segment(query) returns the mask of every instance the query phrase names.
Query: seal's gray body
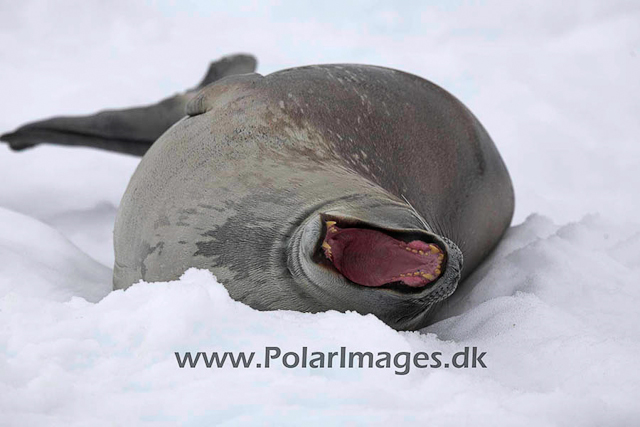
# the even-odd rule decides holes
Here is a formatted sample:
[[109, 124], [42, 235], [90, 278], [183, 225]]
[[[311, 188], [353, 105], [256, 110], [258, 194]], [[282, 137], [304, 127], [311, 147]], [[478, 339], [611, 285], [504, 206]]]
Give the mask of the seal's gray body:
[[[260, 310], [286, 309], [314, 312], [332, 309], [373, 313], [397, 329], [415, 329], [426, 325], [430, 308], [454, 291], [458, 280], [467, 276], [492, 250], [511, 221], [514, 200], [510, 178], [501, 158], [485, 129], [457, 99], [428, 81], [406, 73], [380, 67], [353, 65], [325, 65], [290, 69], [263, 77], [257, 74], [227, 77], [204, 88], [187, 107], [188, 116], [174, 125], [152, 145], [136, 171], [123, 198], [116, 221], [114, 288], [125, 288], [142, 279], [146, 281], [175, 280], [190, 266], [211, 270], [234, 298]], [[418, 293], [406, 294], [388, 289], [373, 289], [351, 284], [315, 264], [313, 252], [322, 231], [319, 214], [333, 214], [353, 218], [388, 229], [425, 230], [448, 245], [446, 270], [434, 285]]]

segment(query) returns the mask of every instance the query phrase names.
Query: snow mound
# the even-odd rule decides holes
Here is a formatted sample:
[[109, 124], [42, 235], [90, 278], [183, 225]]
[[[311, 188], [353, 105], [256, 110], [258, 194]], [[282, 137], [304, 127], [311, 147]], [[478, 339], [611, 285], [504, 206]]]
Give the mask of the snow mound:
[[[1, 283], [0, 320], [0, 412], [8, 425], [176, 425], [245, 424], [300, 425], [312, 418], [317, 425], [354, 422], [375, 425], [407, 423], [495, 425], [496, 420], [508, 425], [630, 425], [640, 417], [637, 401], [640, 379], [636, 366], [640, 352], [638, 300], [638, 225], [617, 226], [596, 215], [560, 227], [542, 216], [531, 216], [521, 225], [511, 228], [498, 249], [443, 309], [442, 320], [420, 332], [396, 332], [371, 315], [332, 312], [313, 314], [282, 311], [259, 312], [231, 299], [209, 271], [190, 269], [177, 281], [162, 283], [139, 283], [124, 291], [113, 291], [96, 303], [88, 302], [87, 288], [111, 283], [105, 271], [46, 226], [20, 215], [0, 210]], [[341, 346], [352, 352], [440, 352], [448, 356], [472, 346], [485, 353], [486, 368], [412, 368], [404, 374], [399, 368], [289, 368], [275, 361], [269, 369], [254, 367], [180, 367], [175, 352], [256, 352], [256, 360], [262, 361], [266, 346], [301, 354], [303, 345], [316, 352], [339, 351]], [[10, 280], [29, 285], [33, 291], [6, 291]], [[32, 298], [38, 288], [46, 298]]]
[[89, 301], [96, 302], [106, 295], [111, 289], [111, 270], [98, 263], [75, 246], [55, 229], [29, 217], [0, 207], [0, 297], [7, 297], [11, 294], [41, 298], [57, 301], [66, 301], [75, 296], [84, 298]]

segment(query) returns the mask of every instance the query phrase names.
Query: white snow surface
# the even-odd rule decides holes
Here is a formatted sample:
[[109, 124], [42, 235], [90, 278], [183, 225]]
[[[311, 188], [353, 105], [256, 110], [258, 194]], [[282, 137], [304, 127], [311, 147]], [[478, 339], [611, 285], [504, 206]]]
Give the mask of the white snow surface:
[[[255, 53], [262, 74], [297, 65], [345, 62], [375, 64], [405, 70], [439, 83], [465, 102], [487, 128], [503, 156], [515, 183], [517, 209], [513, 224], [493, 255], [465, 282], [440, 313], [436, 323], [419, 332], [396, 332], [374, 317], [350, 313], [258, 312], [234, 300], [208, 271], [189, 269], [178, 282], [137, 284], [125, 291], [111, 291], [112, 229], [117, 206], [139, 159], [90, 149], [42, 146], [17, 154], [0, 145], [0, 426], [225, 425], [602, 425], [615, 426], [640, 425], [640, 222], [637, 218], [640, 199], [640, 4], [631, 1], [587, 2], [353, 2], [180, 3], [33, 1], [0, 3], [0, 132], [7, 132], [28, 121], [61, 114], [80, 114], [152, 102], [196, 84], [211, 59], [238, 51]], [[272, 368], [179, 367], [174, 352], [254, 352], [261, 362], [267, 345], [300, 353], [303, 346], [312, 351], [432, 352], [450, 355], [472, 346], [485, 353], [486, 368], [415, 368], [400, 376], [397, 368], [288, 368], [274, 361]]]

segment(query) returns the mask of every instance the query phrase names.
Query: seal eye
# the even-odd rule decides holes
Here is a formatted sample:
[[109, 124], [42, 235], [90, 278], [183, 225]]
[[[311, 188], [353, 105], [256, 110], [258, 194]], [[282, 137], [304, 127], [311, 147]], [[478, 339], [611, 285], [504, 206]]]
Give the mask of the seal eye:
[[444, 258], [444, 252], [437, 244], [416, 240], [406, 242], [397, 239], [381, 231], [368, 228], [352, 227], [339, 227], [336, 221], [325, 221], [326, 231], [323, 242], [321, 247], [325, 256], [341, 274], [356, 284], [369, 287], [380, 287], [390, 283], [399, 282], [412, 288], [422, 288], [437, 279], [441, 274], [441, 268]]

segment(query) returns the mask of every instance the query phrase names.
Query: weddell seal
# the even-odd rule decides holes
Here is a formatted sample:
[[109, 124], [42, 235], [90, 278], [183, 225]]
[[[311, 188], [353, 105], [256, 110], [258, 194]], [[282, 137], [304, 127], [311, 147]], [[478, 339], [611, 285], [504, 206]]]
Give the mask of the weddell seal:
[[[310, 312], [333, 310], [372, 313], [395, 329], [412, 330], [427, 326], [431, 314], [494, 248], [511, 222], [514, 206], [513, 188], [506, 167], [488, 133], [470, 111], [447, 91], [417, 76], [387, 68], [366, 65], [336, 64], [293, 68], [263, 76], [259, 74], [217, 73], [228, 76], [186, 94], [186, 114], [151, 144], [145, 132], [150, 126], [158, 133], [157, 106], [113, 112], [106, 122], [98, 115], [87, 118], [60, 118], [28, 125], [3, 138], [26, 146], [45, 141], [54, 132], [59, 144], [69, 133], [71, 144], [108, 148], [113, 139], [117, 151], [141, 154], [141, 145], [150, 145], [130, 181], [119, 208], [114, 231], [115, 260], [113, 280], [115, 289], [127, 288], [142, 279], [149, 282], [175, 280], [189, 267], [209, 269], [228, 290], [231, 297], [259, 310], [283, 309]], [[29, 128], [40, 132], [31, 138]]]

